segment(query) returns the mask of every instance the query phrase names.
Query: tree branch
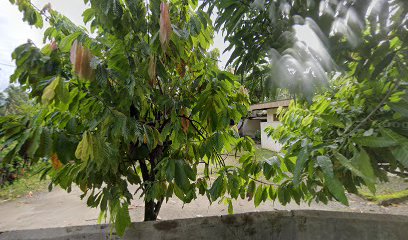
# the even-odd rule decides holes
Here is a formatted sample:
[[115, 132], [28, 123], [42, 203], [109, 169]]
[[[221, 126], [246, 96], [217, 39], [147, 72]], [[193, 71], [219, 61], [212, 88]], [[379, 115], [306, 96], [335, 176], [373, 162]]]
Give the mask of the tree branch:
[[272, 186], [279, 187], [280, 185], [272, 183], [265, 182], [252, 177], [249, 177], [250, 179], [256, 182], [266, 185]]
[[[205, 130], [198, 121], [192, 119], [184, 115], [180, 115], [178, 116], [186, 119], [189, 120], [191, 124], [196, 131], [204, 140], [207, 139], [204, 135], [194, 124], [195, 123], [199, 124], [201, 128], [201, 129]], [[223, 159], [219, 153], [218, 153], [214, 147], [213, 146], [213, 150], [221, 166], [223, 167], [227, 166], [225, 164], [225, 159]], [[208, 134], [208, 132], [205, 133]]]
[[341, 149], [346, 145], [346, 141], [348, 137], [349, 137], [356, 131], [367, 121], [381, 108], [391, 95], [393, 91], [397, 88], [398, 88], [400, 80], [398, 80], [393, 87], [390, 88], [387, 92], [387, 93], [377, 106], [361, 121], [360, 121], [358, 125], [353, 128], [350, 132], [346, 133], [347, 131], [346, 129], [345, 133], [344, 140], [343, 144], [338, 148]]

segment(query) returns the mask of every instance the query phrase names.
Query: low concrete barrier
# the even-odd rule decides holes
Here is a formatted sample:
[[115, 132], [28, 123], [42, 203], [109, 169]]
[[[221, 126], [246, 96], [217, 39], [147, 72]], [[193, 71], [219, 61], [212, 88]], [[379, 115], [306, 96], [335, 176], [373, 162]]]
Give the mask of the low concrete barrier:
[[[133, 223], [126, 233], [123, 239], [147, 239], [151, 240], [166, 239], [208, 239], [215, 240], [219, 239], [236, 240], [244, 239], [277, 240], [401, 240], [408, 240], [408, 216], [343, 212], [318, 211], [302, 210], [288, 211], [259, 212], [220, 216], [150, 222], [141, 222]], [[85, 226], [28, 230], [13, 231], [0, 233], [0, 239], [39, 240], [48, 240], [52, 239], [65, 240], [87, 239], [91, 240], [112, 239], [121, 239], [113, 233], [111, 236], [108, 225]]]

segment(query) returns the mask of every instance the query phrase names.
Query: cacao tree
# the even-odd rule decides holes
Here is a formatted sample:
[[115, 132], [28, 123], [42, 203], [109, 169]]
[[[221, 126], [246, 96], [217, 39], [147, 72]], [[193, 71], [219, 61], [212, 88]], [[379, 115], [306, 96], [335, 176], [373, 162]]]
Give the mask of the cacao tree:
[[[90, 24], [90, 32], [84, 27], [76, 25], [48, 5], [40, 11], [29, 0], [9, 1], [18, 6], [28, 24], [41, 28], [46, 20], [50, 26], [44, 31], [44, 46], [40, 48], [30, 41], [16, 48], [12, 56], [16, 63], [16, 69], [10, 80], [28, 90], [30, 98], [38, 104], [38, 110], [32, 113], [8, 115], [0, 119], [0, 136], [5, 142], [3, 162], [9, 162], [21, 155], [33, 162], [49, 158], [50, 165], [44, 169], [42, 177], [50, 176], [52, 181], [50, 187], [57, 185], [70, 192], [73, 184], [78, 185], [90, 207], [99, 207], [101, 211], [100, 220], [109, 216], [120, 236], [130, 223], [128, 206], [133, 196], [141, 196], [145, 203], [144, 220], [155, 220], [160, 210], [162, 203], [174, 195], [187, 204], [199, 195], [207, 195], [210, 201], [214, 201], [242, 188], [244, 193], [249, 180], [243, 176], [238, 176], [237, 169], [227, 167], [221, 154], [235, 150], [253, 151], [251, 139], [239, 138], [235, 124], [248, 112], [249, 101], [247, 92], [231, 73], [219, 70], [217, 64], [217, 52], [207, 51], [212, 43], [213, 31], [210, 17], [198, 7], [198, 1], [120, 0], [84, 0], [89, 8], [83, 12], [84, 22]], [[210, 174], [215, 166], [222, 179], [212, 183]], [[130, 192], [129, 185], [138, 185], [137, 193]], [[229, 185], [223, 180], [228, 177], [233, 179]]]

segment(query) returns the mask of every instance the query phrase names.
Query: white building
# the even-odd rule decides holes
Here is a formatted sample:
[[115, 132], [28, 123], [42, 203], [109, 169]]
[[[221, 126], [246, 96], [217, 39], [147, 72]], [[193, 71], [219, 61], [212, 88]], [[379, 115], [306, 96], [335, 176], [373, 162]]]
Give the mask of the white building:
[[279, 107], [288, 107], [291, 100], [282, 100], [280, 101], [270, 102], [251, 105], [250, 109], [252, 112], [251, 116], [244, 120], [243, 125], [240, 129], [241, 134], [245, 136], [249, 136], [253, 138], [260, 134], [261, 147], [272, 151], [279, 152], [281, 148], [281, 144], [269, 137], [265, 134], [265, 129], [270, 126], [275, 127], [279, 126], [280, 123], [277, 118], [276, 114]]

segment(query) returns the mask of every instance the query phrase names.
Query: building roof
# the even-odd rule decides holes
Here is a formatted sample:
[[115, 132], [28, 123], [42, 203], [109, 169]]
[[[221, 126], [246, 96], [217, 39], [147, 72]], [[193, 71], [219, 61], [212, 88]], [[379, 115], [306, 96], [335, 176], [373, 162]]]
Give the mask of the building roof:
[[291, 100], [289, 99], [285, 100], [283, 100], [271, 102], [255, 104], [250, 106], [250, 110], [252, 111], [257, 110], [263, 110], [276, 108], [281, 107], [288, 107]]

